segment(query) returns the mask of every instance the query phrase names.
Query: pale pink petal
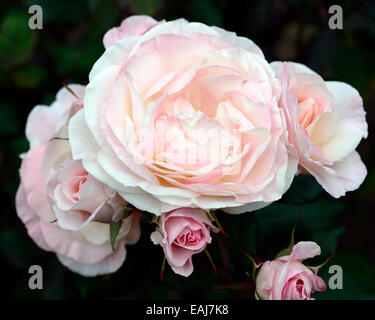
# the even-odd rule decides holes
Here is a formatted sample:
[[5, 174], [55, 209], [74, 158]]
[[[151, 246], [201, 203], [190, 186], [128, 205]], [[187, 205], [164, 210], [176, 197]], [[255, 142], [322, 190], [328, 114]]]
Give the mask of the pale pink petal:
[[301, 260], [299, 261], [304, 260], [309, 258], [313, 258], [315, 256], [320, 255], [321, 251], [320, 247], [314, 242], [308, 241], [306, 242], [302, 241], [297, 243], [297, 244], [293, 246], [292, 251], [288, 259], [288, 261]]
[[70, 231], [62, 229], [56, 223], [43, 222], [41, 225], [41, 229], [45, 240], [53, 251], [67, 257], [85, 264], [93, 264], [99, 262], [113, 251], [109, 242], [99, 245], [91, 243], [84, 238], [79, 232]]
[[50, 208], [47, 197], [45, 184], [44, 183], [45, 176], [42, 170], [43, 163], [45, 154], [45, 146], [38, 146], [31, 149], [25, 156], [22, 162], [20, 173], [21, 179], [25, 192], [27, 199], [28, 204], [37, 215], [46, 221], [54, 221], [55, 217], [51, 211]]
[[170, 246], [171, 245], [165, 245], [164, 248], [165, 255], [168, 259], [169, 264], [177, 267], [181, 267], [185, 265], [186, 263], [194, 253], [194, 251], [174, 245]]
[[177, 266], [171, 263], [170, 264], [170, 265], [172, 269], [175, 273], [185, 277], [187, 277], [191, 275], [194, 269], [193, 263], [191, 258], [187, 260], [185, 264], [181, 266]]
[[74, 115], [70, 121], [69, 126], [69, 135], [70, 137], [74, 136], [74, 139], [70, 138], [70, 144], [72, 149], [73, 159], [82, 159], [83, 157], [91, 159], [95, 158], [99, 150], [99, 147], [91, 133], [84, 119], [84, 111], [80, 110]]
[[104, 36], [103, 41], [105, 48], [106, 48], [112, 45], [116, 42], [124, 39], [131, 36], [139, 36], [143, 34], [156, 25], [158, 22], [149, 16], [138, 15], [134, 15], [123, 20], [119, 27], [115, 27], [107, 31]]
[[160, 231], [157, 230], [157, 231], [152, 232], [150, 238], [154, 245], [162, 245], [163, 241], [163, 236], [160, 232]]
[[96, 263], [90, 264], [85, 264], [67, 257], [61, 254], [57, 254], [59, 261], [65, 266], [71, 270], [83, 276], [92, 277], [116, 272], [122, 265], [125, 260], [126, 256], [126, 251], [123, 241], [116, 249], [116, 250], [100, 261]]
[[126, 223], [129, 223], [129, 228], [127, 233], [124, 237], [124, 240], [127, 245], [132, 245], [136, 243], [140, 239], [141, 233], [140, 222], [141, 214], [137, 213], [133, 213], [130, 217], [126, 219]]
[[[46, 144], [54, 135], [57, 129], [57, 124], [59, 120], [60, 114], [59, 110], [53, 109], [47, 106], [40, 106], [38, 105], [31, 111], [28, 117], [26, 125], [26, 136], [29, 142], [31, 148], [41, 145]], [[43, 123], [43, 125], [40, 124]]]
[[336, 126], [331, 138], [325, 143], [320, 146], [325, 156], [331, 160], [342, 160], [355, 150], [362, 138], [366, 138], [368, 133], [368, 128], [365, 116], [366, 114], [363, 108], [363, 102], [357, 90], [345, 83], [329, 81], [326, 83], [327, 87], [334, 96], [335, 101], [335, 105], [337, 109], [338, 115]]
[[257, 299], [268, 300], [273, 298], [272, 293], [272, 286], [274, 278], [275, 270], [273, 267], [273, 262], [269, 261], [267, 261], [263, 263], [258, 272], [256, 280], [256, 295]]
[[73, 102], [77, 101], [77, 97], [80, 98], [84, 97], [85, 87], [77, 84], [69, 84], [68, 87], [77, 95], [75, 96], [65, 88], [60, 89], [56, 96], [56, 101], [49, 106], [43, 106], [39, 105], [33, 108], [28, 117], [26, 125], [26, 136], [30, 143], [31, 148], [38, 145], [46, 144], [55, 134], [59, 127], [64, 121], [63, 116], [71, 106]]
[[25, 191], [23, 185], [21, 184], [17, 191], [16, 198], [16, 206], [17, 214], [22, 221], [25, 225], [27, 229], [28, 234], [34, 241], [38, 246], [47, 251], [52, 251], [44, 239], [41, 230], [40, 226], [41, 220], [30, 207], [27, 202]]
[[336, 198], [343, 196], [346, 192], [356, 190], [363, 182], [367, 174], [367, 170], [359, 155], [356, 151], [354, 151], [341, 161], [336, 161], [332, 166], [323, 166], [319, 163], [310, 160], [303, 163], [304, 168], [317, 179], [317, 180], [326, 191]]

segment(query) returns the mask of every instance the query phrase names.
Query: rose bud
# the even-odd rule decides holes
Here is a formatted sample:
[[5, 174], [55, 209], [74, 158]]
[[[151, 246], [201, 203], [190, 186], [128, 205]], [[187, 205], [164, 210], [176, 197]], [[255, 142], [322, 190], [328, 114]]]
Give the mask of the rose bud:
[[210, 230], [216, 233], [220, 230], [213, 225], [210, 218], [206, 212], [202, 209], [182, 208], [165, 213], [160, 216], [158, 225], [155, 231], [151, 235], [151, 239], [155, 245], [162, 245], [166, 259], [174, 272], [186, 277], [190, 275], [193, 271], [192, 255], [202, 252], [211, 241]]
[[[312, 300], [311, 295], [314, 291], [326, 291], [326, 286], [323, 279], [316, 274], [318, 268], [310, 268], [304, 265], [301, 261], [305, 259], [311, 258], [321, 253], [320, 247], [314, 242], [300, 242], [293, 246], [293, 247], [290, 255], [284, 256], [271, 261], [267, 261], [262, 264], [256, 277], [256, 290], [255, 295], [257, 299], [266, 300]], [[316, 270], [314, 273], [312, 270]]]

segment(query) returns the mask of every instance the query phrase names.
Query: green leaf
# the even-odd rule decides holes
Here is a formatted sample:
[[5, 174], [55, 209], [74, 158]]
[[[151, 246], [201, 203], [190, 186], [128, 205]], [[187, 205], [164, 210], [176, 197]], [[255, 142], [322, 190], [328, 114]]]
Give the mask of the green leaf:
[[13, 12], [4, 18], [1, 24], [0, 31], [0, 56], [1, 60], [5, 61], [6, 65], [10, 67], [25, 61], [29, 57], [32, 52], [37, 40], [37, 33], [35, 30], [31, 30], [28, 25], [29, 15], [25, 12]]
[[275, 257], [275, 259], [286, 256], [290, 255], [292, 251], [292, 247], [288, 247], [284, 249], [279, 252]]
[[129, 207], [124, 208], [124, 209], [122, 218], [118, 221], [111, 224], [110, 225], [110, 242], [113, 250], [115, 250], [115, 242], [117, 238], [119, 232], [121, 228], [123, 220], [124, 219], [128, 218], [133, 212], [131, 208]]
[[119, 233], [120, 229], [122, 225], [122, 220], [118, 221], [111, 224], [110, 225], [110, 242], [113, 250], [115, 250], [115, 242]]
[[12, 75], [13, 81], [17, 87], [22, 88], [29, 88], [31, 89], [39, 87], [44, 81], [47, 77], [48, 73], [47, 70], [37, 65], [29, 65], [15, 71]]
[[125, 219], [129, 217], [134, 212], [130, 207], [126, 207], [124, 210], [123, 214], [123, 218], [121, 219]]

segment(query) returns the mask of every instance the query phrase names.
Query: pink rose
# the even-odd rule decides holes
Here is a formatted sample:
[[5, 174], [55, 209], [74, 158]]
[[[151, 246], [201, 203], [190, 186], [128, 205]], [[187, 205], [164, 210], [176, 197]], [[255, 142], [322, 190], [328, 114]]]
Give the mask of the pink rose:
[[292, 251], [290, 255], [281, 257], [272, 261], [266, 261], [261, 267], [257, 275], [256, 282], [256, 298], [264, 300], [311, 300], [311, 294], [315, 291], [326, 291], [325, 281], [310, 269], [301, 263], [302, 260], [313, 257], [321, 253], [320, 248], [315, 242], [300, 242], [293, 246]]
[[127, 18], [123, 20], [119, 27], [115, 27], [107, 31], [104, 36], [103, 41], [105, 48], [106, 48], [112, 45], [116, 42], [124, 39], [130, 37], [134, 37], [142, 35], [155, 26], [160, 23], [164, 23], [164, 21], [158, 22], [151, 17], [147, 16], [140, 15], [136, 15]]
[[64, 229], [76, 231], [83, 228], [92, 221], [96, 221], [106, 223], [110, 223], [118, 221], [122, 218], [126, 202], [114, 191], [88, 174], [82, 165], [81, 161], [72, 160], [70, 156], [66, 156], [63, 162], [57, 165], [57, 169], [52, 169], [49, 179], [47, 179], [46, 190], [51, 201], [51, 205], [60, 227]]
[[[26, 126], [26, 133], [29, 140], [31, 149], [24, 155], [20, 171], [21, 183], [16, 196], [16, 207], [18, 215], [25, 225], [31, 238], [44, 250], [56, 252], [59, 259], [63, 264], [72, 270], [86, 276], [93, 276], [116, 271], [122, 264], [126, 257], [125, 244], [136, 243], [140, 234], [138, 214], [134, 214], [124, 220], [116, 241], [114, 252], [111, 246], [109, 234], [109, 223], [119, 220], [126, 205], [125, 201], [109, 188], [93, 178], [83, 167], [80, 161], [72, 160], [69, 141], [67, 141], [67, 124], [71, 115], [80, 108], [80, 100], [63, 88], [58, 93], [55, 101], [50, 107], [44, 106], [38, 106], [33, 109], [28, 118]], [[85, 87], [77, 85], [68, 86], [80, 97], [84, 96]]]
[[362, 138], [367, 138], [367, 125], [362, 100], [357, 90], [344, 82], [325, 81], [317, 74], [305, 66], [297, 63], [289, 63], [273, 62], [271, 65], [281, 80], [282, 90], [280, 105], [285, 113], [288, 128], [290, 147], [299, 156], [299, 165], [302, 172], [312, 174], [325, 190], [333, 196], [337, 198], [344, 195], [348, 191], [355, 190], [360, 186], [367, 174], [367, 170], [359, 155], [355, 150]]
[[[74, 160], [82, 160], [85, 168], [90, 174], [116, 191], [127, 201], [139, 209], [158, 215], [182, 207], [209, 209], [222, 208], [231, 213], [239, 213], [255, 210], [279, 199], [289, 187], [297, 169], [297, 158], [287, 152], [286, 124], [277, 103], [280, 93], [280, 84], [259, 48], [250, 40], [219, 28], [180, 19], [155, 25], [141, 35], [126, 37], [109, 46], [91, 70], [84, 100], [85, 108], [77, 113], [70, 122], [69, 133]], [[143, 21], [132, 17], [132, 28], [144, 30]]]
[[206, 212], [202, 209], [182, 208], [161, 215], [156, 230], [151, 234], [151, 238], [154, 244], [162, 246], [166, 259], [174, 272], [186, 277], [190, 275], [193, 271], [192, 255], [203, 251], [207, 244], [211, 243], [211, 238], [210, 231], [216, 232], [220, 231], [212, 223]]

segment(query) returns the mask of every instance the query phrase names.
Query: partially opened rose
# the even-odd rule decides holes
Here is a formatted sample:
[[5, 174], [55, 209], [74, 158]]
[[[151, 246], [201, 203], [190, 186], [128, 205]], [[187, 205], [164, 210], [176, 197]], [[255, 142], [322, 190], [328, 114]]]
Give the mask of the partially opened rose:
[[293, 246], [293, 247], [290, 255], [281, 257], [274, 260], [263, 263], [257, 275], [256, 282], [256, 298], [263, 300], [308, 300], [312, 299], [311, 294], [316, 291], [325, 291], [326, 287], [324, 280], [308, 267], [303, 264], [301, 261], [321, 254], [320, 247], [314, 242], [300, 242]]
[[226, 208], [227, 212], [240, 213], [257, 209], [279, 199], [290, 185], [297, 168], [296, 158], [288, 153], [286, 146], [286, 128], [282, 114], [276, 103], [280, 94], [280, 84], [259, 48], [250, 40], [224, 30], [199, 23], [190, 23], [183, 19], [155, 24], [148, 18], [127, 20], [116, 34], [115, 41], [105, 41], [109, 46], [91, 70], [84, 100], [85, 108], [77, 113], [70, 122], [69, 134], [72, 147], [73, 159], [82, 161], [84, 167], [90, 174], [116, 191], [126, 200], [138, 208], [158, 215], [182, 207], [197, 207], [205, 209]]
[[[81, 161], [72, 160], [71, 157], [68, 143], [64, 143], [60, 142], [50, 142], [46, 149], [46, 152], [55, 152], [54, 161], [47, 153], [43, 160], [53, 164], [54, 168], [50, 168], [49, 171], [46, 186], [46, 191], [54, 213], [60, 227], [64, 229], [76, 231], [82, 229], [92, 221], [107, 223], [111, 223], [119, 221], [122, 217], [126, 203], [118, 194], [108, 187], [91, 176], [83, 167]], [[58, 144], [62, 146], [55, 146]]]
[[288, 126], [289, 140], [291, 146], [298, 156], [301, 171], [313, 175], [326, 191], [336, 198], [342, 196], [348, 191], [355, 190], [360, 186], [367, 174], [366, 168], [359, 155], [355, 150], [362, 138], [367, 138], [367, 124], [362, 100], [357, 90], [345, 83], [333, 81], [325, 81], [317, 74], [304, 65], [289, 62], [284, 64], [280, 62], [272, 62], [272, 67], [281, 81], [283, 91], [280, 100], [280, 106], [284, 110]]
[[188, 277], [193, 271], [192, 256], [203, 251], [212, 240], [210, 232], [217, 232], [220, 230], [213, 225], [207, 213], [203, 209], [181, 208], [161, 215], [159, 219], [158, 226], [155, 231], [151, 234], [151, 238], [154, 244], [162, 246], [167, 261], [175, 273]]
[[[58, 92], [56, 100], [51, 106], [36, 106], [29, 115], [26, 127], [26, 134], [30, 144], [30, 150], [24, 154], [20, 172], [21, 183], [16, 196], [16, 206], [18, 215], [25, 225], [31, 238], [42, 248], [56, 253], [60, 261], [66, 266], [72, 270], [86, 276], [92, 276], [114, 272], [122, 265], [126, 255], [125, 244], [131, 244], [137, 241], [140, 235], [139, 222], [139, 215], [135, 213], [123, 221], [113, 251], [110, 241], [109, 223], [117, 222], [123, 217], [123, 213], [126, 203], [117, 193], [97, 180], [86, 171], [82, 165], [81, 161], [73, 160], [68, 139], [67, 124], [72, 114], [83, 107], [81, 99], [77, 99], [71, 92], [64, 88]], [[85, 87], [77, 85], [69, 85], [70, 89], [80, 98], [83, 98]]]

